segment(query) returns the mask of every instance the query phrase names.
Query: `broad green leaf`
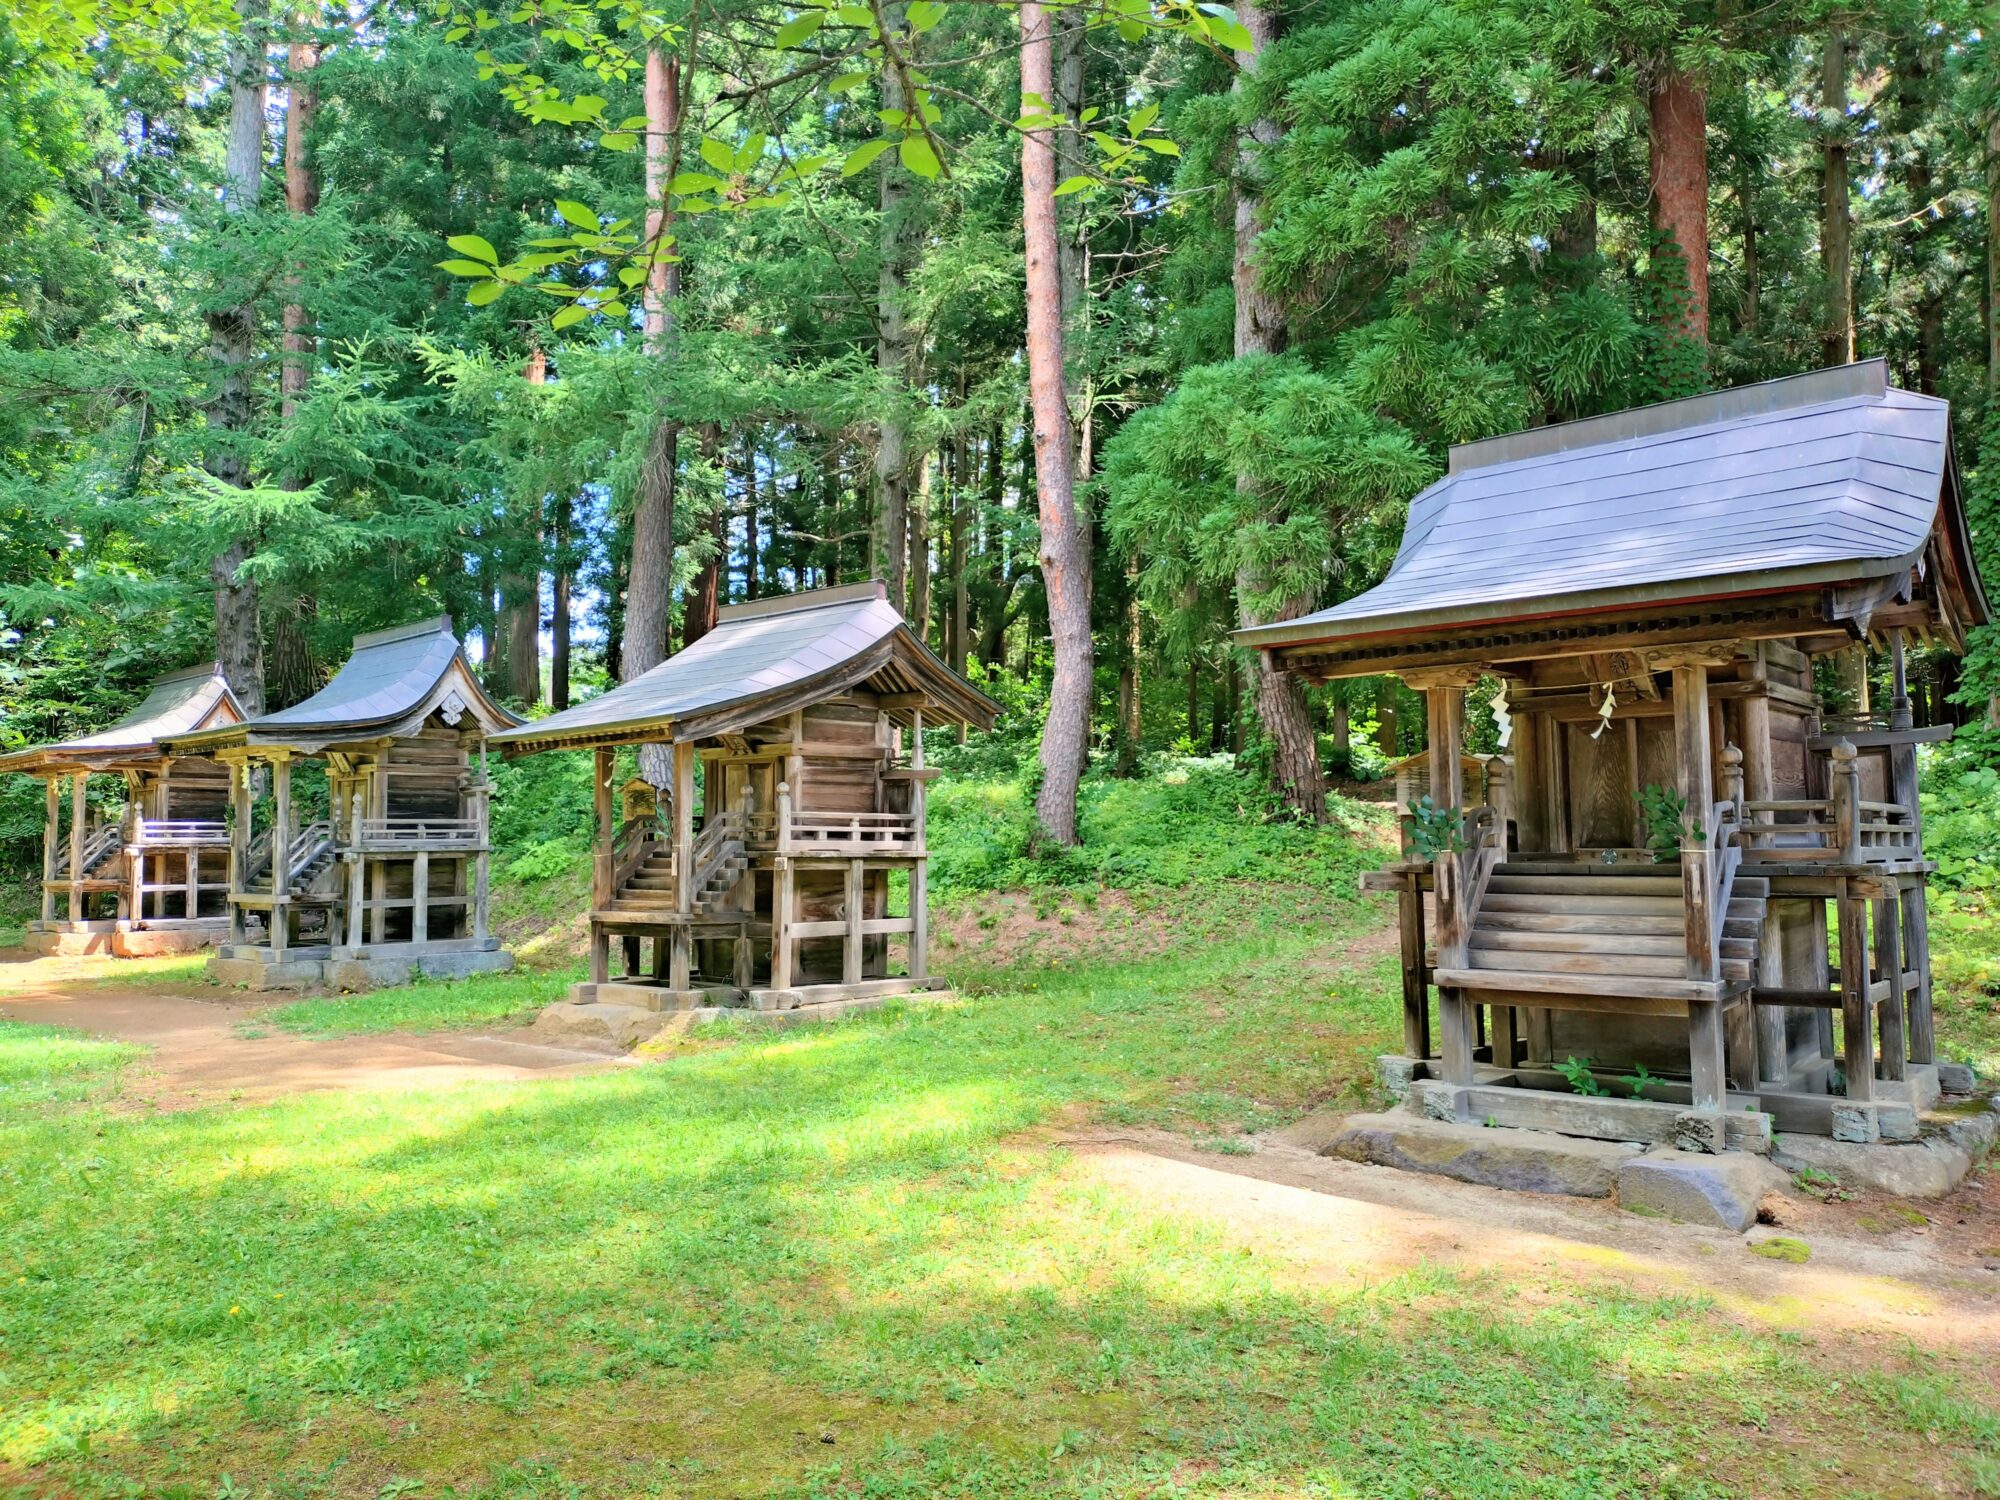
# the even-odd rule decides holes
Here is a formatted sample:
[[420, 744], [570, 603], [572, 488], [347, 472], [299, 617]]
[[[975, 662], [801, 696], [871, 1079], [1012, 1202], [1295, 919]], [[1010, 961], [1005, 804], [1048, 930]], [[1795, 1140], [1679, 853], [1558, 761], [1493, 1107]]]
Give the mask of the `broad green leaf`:
[[573, 247], [576, 243], [574, 239], [567, 237], [545, 237], [532, 239], [526, 242], [530, 247], [542, 248]]
[[[1135, 136], [1144, 132], [1159, 115], [1159, 105], [1154, 103], [1143, 106], [1132, 113], [1129, 124], [1130, 133]], [[1084, 119], [1087, 124], [1091, 112], [1087, 112]]]
[[606, 149], [623, 152], [633, 150], [638, 144], [638, 136], [629, 132], [609, 132], [600, 137], [599, 144]]
[[1060, 197], [1071, 195], [1088, 189], [1092, 184], [1092, 179], [1086, 175], [1076, 175], [1066, 179], [1054, 189], [1053, 196]]
[[1207, 18], [1206, 27], [1209, 34], [1219, 45], [1237, 52], [1252, 53], [1256, 51], [1255, 39], [1246, 27], [1232, 15], [1218, 15]]
[[474, 306], [484, 306], [498, 299], [506, 288], [504, 283], [497, 279], [489, 279], [476, 284], [469, 289], [467, 296], [468, 303]]
[[714, 138], [705, 137], [700, 143], [699, 153], [704, 161], [721, 173], [730, 174], [735, 171], [735, 148]]
[[625, 303], [617, 300], [613, 300], [602, 305], [598, 310], [606, 316], [621, 317], [628, 315], [628, 309]]
[[860, 72], [847, 72], [835, 76], [827, 85], [827, 91], [832, 94], [840, 94], [852, 91], [868, 81], [868, 74]]
[[1179, 145], [1171, 139], [1154, 137], [1145, 139], [1141, 144], [1155, 153], [1167, 156], [1178, 157], [1181, 153]]
[[668, 185], [668, 192], [678, 195], [709, 191], [724, 186], [724, 180], [704, 173], [685, 171], [675, 175]]
[[894, 143], [883, 139], [867, 141], [848, 155], [841, 168], [841, 177], [851, 177], [866, 169]]
[[842, 24], [864, 28], [872, 33], [875, 29], [873, 13], [864, 6], [853, 4], [842, 4], [833, 13]]
[[628, 288], [635, 287], [644, 282], [647, 276], [647, 269], [637, 266], [628, 266], [618, 269], [618, 279], [622, 285]]
[[487, 278], [493, 274], [493, 267], [478, 262], [460, 259], [450, 259], [437, 263], [438, 267], [456, 276]]
[[497, 264], [497, 253], [489, 242], [480, 235], [453, 235], [446, 239], [447, 245], [463, 255], [490, 265]]
[[711, 199], [699, 196], [692, 196], [682, 199], [678, 205], [679, 212], [692, 215], [702, 214], [715, 211], [717, 204]]
[[1115, 28], [1120, 38], [1128, 44], [1135, 44], [1144, 40], [1148, 29], [1140, 22], [1129, 20], [1119, 20]]
[[937, 0], [913, 0], [906, 8], [906, 20], [912, 30], [919, 33], [925, 32], [937, 25], [945, 16], [948, 7]]
[[780, 28], [774, 38], [774, 44], [780, 48], [795, 48], [815, 35], [825, 23], [826, 11], [814, 9], [803, 13]]
[[558, 216], [575, 229], [595, 232], [598, 228], [598, 217], [590, 207], [574, 200], [556, 200], [555, 206]]
[[591, 310], [588, 306], [578, 303], [562, 309], [555, 313], [551, 320], [551, 326], [556, 329], [565, 328], [583, 320], [591, 315]]
[[899, 158], [903, 166], [912, 173], [928, 180], [934, 179], [939, 175], [940, 165], [937, 155], [927, 139], [921, 135], [911, 134], [904, 137], [899, 146]]

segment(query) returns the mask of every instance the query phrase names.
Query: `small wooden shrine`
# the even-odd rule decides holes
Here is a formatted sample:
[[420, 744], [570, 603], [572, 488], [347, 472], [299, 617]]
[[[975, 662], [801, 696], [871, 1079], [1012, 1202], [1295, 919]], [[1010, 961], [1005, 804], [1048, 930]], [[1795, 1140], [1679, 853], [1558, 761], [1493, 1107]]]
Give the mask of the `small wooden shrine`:
[[[1854, 1141], [1909, 1140], [1940, 1087], [1932, 1014], [1917, 746], [1951, 731], [1913, 727], [1903, 656], [1911, 636], [1961, 645], [1964, 629], [1988, 619], [1958, 492], [1946, 402], [1891, 388], [1879, 360], [1454, 448], [1447, 475], [1414, 499], [1398, 558], [1382, 584], [1336, 607], [1238, 636], [1310, 680], [1394, 672], [1429, 701], [1428, 792], [1442, 810], [1428, 844], [1365, 882], [1400, 899], [1405, 1056], [1384, 1062], [1434, 1117], [1720, 1149], [1786, 1129]], [[1462, 755], [1466, 690], [1485, 677], [1501, 681], [1506, 805], [1467, 797]], [[1834, 717], [1814, 690], [1814, 659], [1868, 645], [1888, 655], [1895, 685], [1886, 712]], [[1578, 1093], [1575, 1058], [1604, 1097]]]
[[[936, 987], [928, 969], [926, 789], [938, 773], [924, 764], [923, 730], [947, 722], [990, 727], [998, 708], [933, 655], [888, 602], [883, 584], [872, 582], [722, 608], [715, 628], [687, 650], [601, 697], [492, 737], [509, 757], [551, 750], [591, 750], [595, 756], [595, 852], [591, 913], [591, 979], [572, 996], [660, 1010], [729, 1005], [776, 1009]], [[616, 784], [616, 750], [636, 745], [664, 746], [671, 779], [657, 790], [645, 782]], [[907, 913], [891, 914], [898, 884], [907, 887]], [[901, 944], [903, 973], [896, 973], [891, 946]], [[622, 972], [611, 976], [614, 946]]]
[[[174, 753], [202, 754], [228, 767], [230, 819], [227, 940], [210, 965], [215, 977], [258, 989], [318, 984], [344, 989], [401, 982], [419, 973], [450, 976], [512, 967], [488, 928], [489, 840], [485, 746], [489, 736], [520, 721], [486, 696], [445, 617], [357, 636], [347, 661], [320, 692], [288, 709], [171, 740]], [[314, 767], [310, 797], [300, 797], [298, 772]]]
[[[158, 679], [132, 713], [96, 733], [0, 756], [0, 771], [36, 775], [46, 785], [41, 914], [29, 923], [28, 946], [42, 954], [109, 953], [126, 957], [181, 951], [207, 946], [227, 929], [227, 773], [211, 759], [168, 754], [162, 742], [172, 735], [240, 722], [244, 714], [218, 670], [210, 663]], [[92, 776], [121, 777], [124, 793], [122, 816], [111, 817], [88, 799]]]

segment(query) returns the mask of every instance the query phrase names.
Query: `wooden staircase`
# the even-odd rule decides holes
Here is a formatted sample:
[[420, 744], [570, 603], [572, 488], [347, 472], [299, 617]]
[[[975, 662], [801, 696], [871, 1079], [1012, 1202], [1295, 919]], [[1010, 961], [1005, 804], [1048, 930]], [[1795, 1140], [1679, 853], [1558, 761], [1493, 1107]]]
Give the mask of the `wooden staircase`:
[[[1634, 992], [1652, 994], [1687, 979], [1687, 951], [1681, 874], [1647, 866], [1579, 867], [1573, 863], [1507, 863], [1494, 869], [1473, 922], [1467, 962], [1479, 985], [1544, 993], [1615, 994], [1616, 980], [1635, 980]], [[1752, 982], [1769, 881], [1745, 876], [1732, 881], [1721, 934], [1721, 979], [1727, 985]]]
[[[740, 878], [749, 865], [749, 856], [742, 841], [718, 823], [715, 836], [698, 839], [695, 847], [696, 878], [692, 901], [694, 915], [719, 915], [734, 909], [729, 904]], [[618, 889], [611, 909], [625, 915], [661, 918], [677, 914], [675, 869], [671, 844], [663, 841], [654, 843]]]

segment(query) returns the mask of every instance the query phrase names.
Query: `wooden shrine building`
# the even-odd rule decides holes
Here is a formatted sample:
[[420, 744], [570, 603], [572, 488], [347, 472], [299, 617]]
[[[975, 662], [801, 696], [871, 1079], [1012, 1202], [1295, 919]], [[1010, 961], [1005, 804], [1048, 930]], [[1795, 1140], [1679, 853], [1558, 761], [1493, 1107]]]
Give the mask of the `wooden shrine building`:
[[[38, 776], [46, 785], [41, 910], [29, 924], [29, 948], [44, 954], [108, 953], [137, 956], [201, 948], [222, 936], [227, 927], [227, 773], [211, 759], [169, 754], [162, 743], [172, 735], [234, 724], [244, 718], [238, 703], [214, 665], [203, 665], [160, 678], [132, 712], [102, 731], [0, 757], [0, 771]], [[124, 794], [122, 817], [106, 817], [87, 797], [92, 776], [120, 777]]]
[[[935, 987], [928, 968], [926, 788], [938, 773], [924, 764], [923, 730], [947, 722], [990, 727], [998, 709], [935, 656], [887, 601], [882, 583], [872, 582], [722, 608], [715, 628], [681, 653], [598, 698], [492, 737], [509, 757], [551, 750], [593, 751], [596, 823], [591, 914], [591, 978], [573, 996], [662, 1010], [729, 1004], [775, 1009]], [[619, 746], [664, 746], [670, 777], [656, 795], [646, 783], [615, 785]], [[906, 877], [908, 914], [890, 913], [892, 874]], [[903, 939], [905, 973], [892, 973], [892, 939]], [[621, 955], [621, 975], [611, 978], [613, 945]]]
[[[277, 713], [173, 739], [174, 752], [209, 756], [230, 769], [229, 932], [210, 968], [217, 978], [259, 989], [324, 984], [340, 989], [401, 982], [419, 973], [452, 976], [512, 967], [488, 929], [489, 787], [484, 768], [486, 739], [520, 720], [486, 696], [445, 617], [357, 636], [349, 659], [319, 693]], [[299, 771], [311, 766], [310, 797], [301, 797]]]
[[[1429, 701], [1429, 794], [1446, 809], [1432, 861], [1411, 855], [1365, 882], [1401, 901], [1405, 1058], [1384, 1060], [1432, 1116], [1717, 1149], [1774, 1128], [1862, 1141], [1911, 1139], [1937, 1088], [1916, 747], [1950, 730], [1913, 728], [1903, 655], [1911, 637], [1961, 645], [1965, 629], [1988, 619], [1956, 483], [1947, 402], [1890, 388], [1878, 360], [1456, 447], [1446, 475], [1413, 500], [1399, 554], [1382, 584], [1338, 606], [1238, 636], [1312, 681], [1394, 672]], [[1508, 810], [1468, 803], [1461, 757], [1466, 690], [1485, 677], [1504, 687]], [[1836, 718], [1814, 690], [1814, 659], [1867, 644], [1888, 655], [1895, 687], [1884, 712]], [[1680, 811], [1679, 855], [1653, 862], [1639, 795]], [[1580, 1097], [1557, 1067], [1585, 1059], [1604, 1097]]]

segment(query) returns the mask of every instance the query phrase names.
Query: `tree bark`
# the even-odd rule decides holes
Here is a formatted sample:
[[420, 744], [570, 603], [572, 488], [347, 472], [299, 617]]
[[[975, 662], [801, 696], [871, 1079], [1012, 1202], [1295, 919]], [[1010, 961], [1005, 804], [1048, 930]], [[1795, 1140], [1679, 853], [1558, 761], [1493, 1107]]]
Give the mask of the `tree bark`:
[[1686, 302], [1670, 316], [1678, 333], [1705, 346], [1709, 327], [1709, 293], [1708, 178], [1705, 93], [1692, 77], [1663, 63], [1653, 76], [1649, 91], [1649, 161], [1654, 229], [1669, 240], [1686, 271]]
[[911, 503], [909, 535], [909, 564], [910, 572], [909, 619], [919, 638], [927, 642], [931, 639], [932, 577], [930, 553], [930, 510], [933, 499], [933, 463], [931, 454], [922, 454], [919, 459], [917, 486]]
[[1124, 638], [1118, 685], [1118, 748], [1114, 774], [1129, 779], [1138, 775], [1142, 736], [1141, 705], [1141, 619], [1139, 594], [1140, 560], [1136, 547], [1127, 558], [1124, 578], [1123, 621]]
[[[661, 412], [648, 439], [637, 486], [623, 632], [622, 680], [631, 681], [667, 657], [674, 553], [673, 532], [679, 424]], [[680, 60], [655, 48], [648, 52], [645, 80], [647, 243], [657, 244], [672, 231], [673, 216], [667, 187], [678, 159], [682, 126]], [[674, 303], [679, 287], [679, 265], [656, 263], [649, 267], [643, 303], [642, 347], [648, 358], [667, 359], [673, 343]], [[665, 764], [652, 768], [668, 774]]]
[[1908, 209], [1903, 248], [1919, 290], [1914, 306], [1916, 329], [1916, 387], [1922, 394], [1937, 395], [1944, 356], [1946, 288], [1931, 244], [1943, 219], [1932, 207], [1936, 174], [1923, 130], [1932, 104], [1926, 93], [1931, 71], [1920, 42], [1905, 36], [1895, 48], [1898, 112], [1897, 126], [1908, 159], [1904, 170]]
[[1988, 124], [1986, 139], [1987, 214], [1986, 219], [1987, 271], [1986, 286], [1987, 388], [1989, 399], [2000, 397], [2000, 102], [1995, 102]]
[[1400, 757], [1397, 708], [1397, 685], [1395, 679], [1386, 677], [1378, 680], [1376, 695], [1377, 729], [1376, 742], [1378, 751], [1387, 758], [1392, 760]]
[[[1036, 798], [1038, 840], [1064, 847], [1077, 843], [1077, 794], [1087, 746], [1092, 689], [1093, 653], [1088, 594], [1073, 488], [1072, 442], [1065, 384], [1060, 272], [1060, 234], [1055, 200], [1056, 168], [1051, 129], [1042, 126], [1022, 133], [1028, 365], [1040, 530], [1039, 559], [1046, 589], [1054, 663], [1049, 708], [1041, 743], [1042, 782]], [[1024, 0], [1020, 8], [1023, 110], [1050, 107], [1054, 93], [1050, 14], [1040, 0]]]
[[574, 520], [573, 503], [567, 496], [556, 501], [553, 518], [550, 703], [553, 710], [560, 711], [570, 706], [572, 580], [574, 564], [570, 551]]
[[[229, 45], [230, 130], [225, 162], [224, 206], [230, 214], [254, 214], [259, 207], [267, 91], [264, 0], [238, 0], [239, 29]], [[207, 469], [220, 482], [241, 488], [250, 485], [249, 466], [242, 447], [251, 419], [251, 368], [254, 357], [255, 305], [249, 301], [209, 312], [210, 358], [217, 371], [216, 389], [205, 416], [212, 441]], [[218, 665], [248, 714], [255, 718], [265, 710], [265, 678], [258, 587], [242, 570], [254, 552], [254, 537], [240, 536], [221, 546], [210, 565]]]
[[[878, 427], [874, 459], [875, 515], [870, 547], [891, 601], [900, 613], [908, 609], [908, 516], [909, 500], [908, 405], [914, 384], [915, 356], [905, 315], [916, 218], [910, 198], [910, 177], [894, 150], [880, 157], [878, 197], [879, 251], [877, 302], [877, 362], [885, 405]], [[884, 110], [907, 109], [901, 73], [891, 66], [881, 73]], [[884, 6], [885, 23], [893, 30], [902, 27], [903, 5]]]
[[717, 453], [724, 453], [722, 489], [708, 521], [708, 554], [685, 601], [682, 646], [685, 651], [713, 629], [717, 622], [727, 558], [727, 521], [729, 510], [728, 464], [720, 429], [710, 424], [702, 429], [701, 451], [704, 461], [713, 462]]
[[1849, 162], [1847, 140], [1847, 55], [1841, 26], [1831, 27], [1823, 54], [1822, 81], [1822, 262], [1828, 286], [1828, 315], [1823, 347], [1826, 364], [1851, 363], [1855, 356]]
[[[1260, 117], [1239, 134], [1235, 163], [1233, 280], [1235, 303], [1235, 353], [1238, 358], [1281, 353], [1288, 338], [1283, 307], [1262, 288], [1255, 250], [1261, 225], [1262, 155], [1281, 135], [1276, 121]], [[1255, 700], [1259, 719], [1272, 746], [1272, 789], [1293, 810], [1317, 823], [1327, 819], [1327, 802], [1316, 737], [1302, 684], [1263, 653], [1256, 654]], [[1238, 621], [1245, 628], [1310, 612], [1312, 600], [1290, 597], [1271, 612], [1255, 603], [1269, 588], [1261, 570], [1245, 567], [1236, 578]], [[1238, 53], [1239, 79], [1254, 73], [1262, 53], [1278, 38], [1276, 13], [1246, 0], [1237, 7], [1238, 18], [1251, 35], [1254, 49]], [[1260, 489], [1255, 477], [1246, 473], [1237, 475], [1238, 493], [1255, 497]]]
[[[496, 642], [502, 653], [498, 683], [501, 693], [531, 706], [540, 702], [540, 560], [543, 520], [541, 496], [524, 498], [517, 513], [511, 515], [503, 546], [512, 554], [498, 576], [501, 605]], [[538, 346], [532, 350], [522, 373], [531, 386], [540, 387], [546, 384], [547, 356]], [[532, 548], [533, 558], [522, 556], [523, 548]]]
[[[761, 596], [760, 578], [761, 564], [759, 535], [761, 490], [759, 455], [755, 435], [746, 431], [745, 440], [746, 486], [745, 497], [745, 524], [746, 550], [745, 573], [745, 599], [753, 601]], [[774, 518], [778, 499], [776, 474], [773, 465], [771, 498]]]
[[[969, 604], [966, 549], [969, 536], [968, 493], [970, 488], [969, 435], [961, 433], [954, 440], [949, 540], [951, 598], [947, 642], [947, 663], [954, 672], [963, 675], [966, 668]], [[964, 402], [965, 384], [961, 374], [960, 387], [960, 405]]]

